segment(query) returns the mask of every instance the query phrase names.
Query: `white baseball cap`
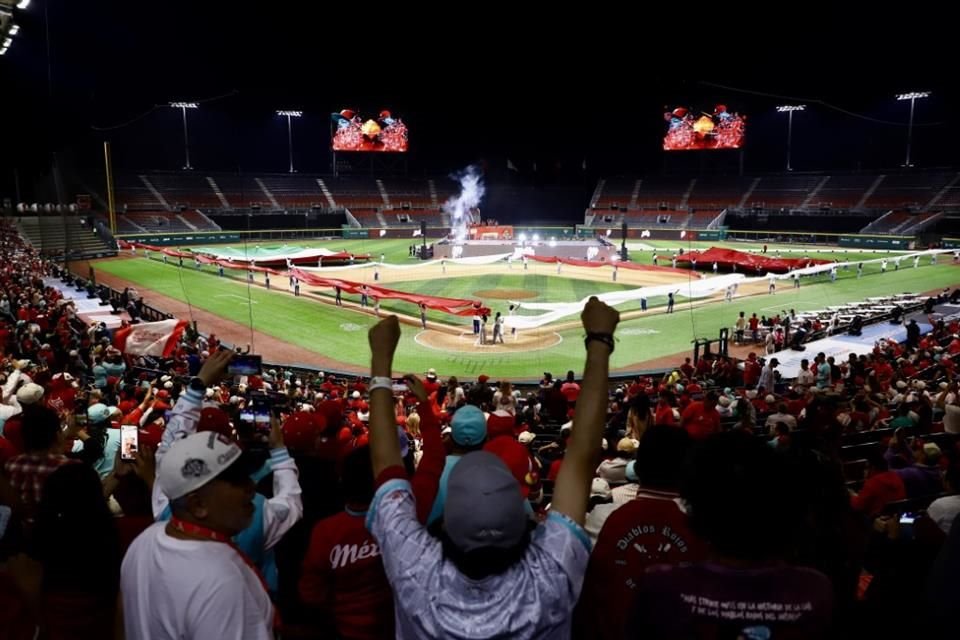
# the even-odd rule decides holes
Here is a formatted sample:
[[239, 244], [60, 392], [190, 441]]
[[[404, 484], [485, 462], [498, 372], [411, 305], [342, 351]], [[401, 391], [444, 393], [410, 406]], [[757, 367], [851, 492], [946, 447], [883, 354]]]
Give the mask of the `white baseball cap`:
[[44, 388], [36, 383], [27, 383], [19, 388], [16, 393], [17, 401], [21, 404], [34, 404], [40, 401], [44, 394]]
[[[161, 490], [171, 500], [175, 500], [199, 489], [219, 476], [239, 460], [242, 452], [239, 446], [216, 432], [199, 432], [174, 442], [160, 462], [157, 478]], [[238, 474], [230, 473], [231, 478], [244, 475], [245, 470], [237, 468]]]
[[601, 478], [593, 478], [591, 485], [591, 496], [598, 496], [606, 499], [612, 495], [611, 489], [608, 482]]

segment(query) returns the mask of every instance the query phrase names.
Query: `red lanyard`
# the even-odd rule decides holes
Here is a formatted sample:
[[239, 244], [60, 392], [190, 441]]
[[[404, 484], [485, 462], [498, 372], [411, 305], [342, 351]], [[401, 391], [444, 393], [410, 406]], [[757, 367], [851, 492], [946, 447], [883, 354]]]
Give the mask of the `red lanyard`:
[[[260, 570], [247, 555], [233, 541], [229, 536], [204, 526], [184, 521], [173, 515], [170, 521], [171, 526], [182, 533], [226, 544], [232, 548], [257, 577], [269, 599], [269, 588]], [[274, 625], [276, 629], [280, 626], [280, 619], [278, 610], [274, 606]]]

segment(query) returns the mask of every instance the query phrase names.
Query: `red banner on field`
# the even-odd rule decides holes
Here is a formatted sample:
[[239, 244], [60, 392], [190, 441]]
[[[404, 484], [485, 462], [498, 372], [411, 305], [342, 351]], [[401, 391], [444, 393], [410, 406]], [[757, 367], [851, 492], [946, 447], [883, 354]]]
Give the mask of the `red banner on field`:
[[832, 261], [807, 257], [799, 258], [772, 258], [761, 255], [714, 247], [712, 247], [704, 251], [691, 251], [677, 257], [677, 261], [690, 262], [695, 259], [701, 267], [716, 262], [719, 267], [728, 268], [736, 266], [746, 272], [754, 271], [759, 272], [786, 272], [821, 264], [827, 264]]
[[413, 294], [368, 284], [334, 278], [322, 277], [300, 269], [294, 268], [289, 272], [298, 278], [302, 283], [318, 287], [334, 288], [339, 287], [342, 292], [350, 294], [362, 294], [365, 289], [368, 296], [382, 300], [391, 299], [405, 301], [418, 305], [423, 304], [428, 308], [459, 316], [471, 316], [478, 313], [486, 315], [490, 314], [489, 308], [483, 306], [481, 301], [477, 300], [448, 298]]
[[[138, 248], [161, 253], [174, 258], [185, 258], [191, 260], [198, 260], [202, 264], [221, 266], [228, 269], [245, 270], [285, 277], [296, 276], [301, 283], [313, 286], [332, 288], [339, 286], [343, 292], [350, 294], [361, 294], [365, 286], [367, 295], [382, 300], [390, 299], [406, 301], [417, 305], [424, 304], [427, 308], [458, 316], [471, 316], [477, 313], [489, 315], [491, 311], [478, 300], [458, 299], [413, 294], [368, 284], [333, 278], [322, 277], [295, 267], [289, 270], [279, 270], [238, 261], [211, 258], [203, 255], [181, 252], [176, 250], [118, 240], [118, 246], [122, 249], [134, 249]], [[350, 254], [335, 254], [341, 256]]]

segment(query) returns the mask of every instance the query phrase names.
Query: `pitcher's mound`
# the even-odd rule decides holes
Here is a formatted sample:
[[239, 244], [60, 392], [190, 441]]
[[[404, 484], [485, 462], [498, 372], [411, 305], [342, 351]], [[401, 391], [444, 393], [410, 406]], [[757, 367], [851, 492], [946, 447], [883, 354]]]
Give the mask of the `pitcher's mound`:
[[534, 298], [538, 296], [537, 292], [526, 290], [502, 289], [495, 289], [491, 290], [476, 291], [473, 295], [479, 298], [488, 298], [510, 300], [518, 300]]
[[477, 344], [476, 336], [469, 332], [465, 332], [459, 335], [442, 331], [428, 329], [417, 334], [415, 338], [418, 344], [434, 349], [447, 352], [468, 353], [479, 355], [484, 354], [505, 354], [532, 351], [546, 349], [559, 345], [562, 341], [562, 337], [555, 332], [546, 330], [532, 330], [518, 331], [516, 338], [509, 334], [509, 329], [504, 337], [504, 343], [489, 343], [481, 345]]

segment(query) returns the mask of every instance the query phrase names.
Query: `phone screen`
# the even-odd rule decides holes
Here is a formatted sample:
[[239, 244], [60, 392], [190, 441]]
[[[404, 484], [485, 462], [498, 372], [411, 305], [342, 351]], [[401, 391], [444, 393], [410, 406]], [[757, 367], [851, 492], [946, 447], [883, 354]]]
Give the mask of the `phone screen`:
[[899, 520], [901, 524], [913, 524], [915, 521], [915, 514], [911, 513], [905, 513], [901, 515]]
[[258, 355], [235, 355], [228, 366], [228, 375], [237, 376], [241, 376], [260, 375], [262, 368], [262, 358]]
[[133, 461], [138, 450], [138, 427], [134, 425], [123, 425], [121, 428], [121, 460], [126, 461]]
[[250, 428], [254, 428], [254, 412], [252, 407], [244, 407], [239, 413], [239, 419], [240, 423]]

